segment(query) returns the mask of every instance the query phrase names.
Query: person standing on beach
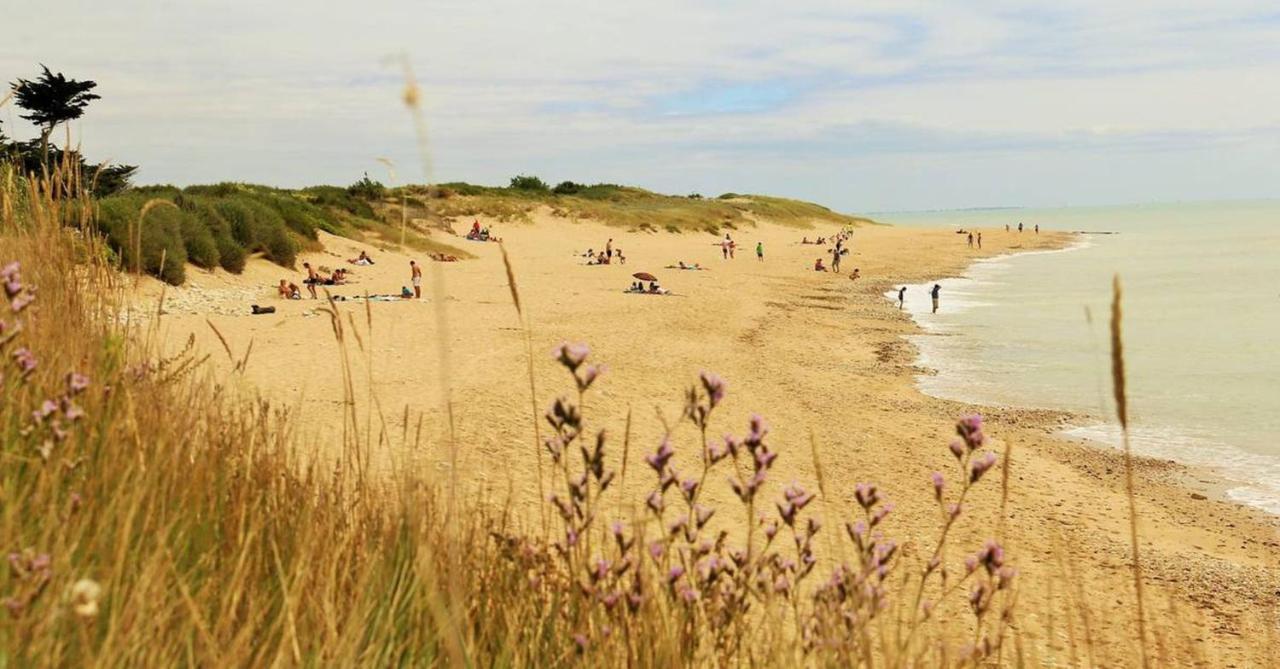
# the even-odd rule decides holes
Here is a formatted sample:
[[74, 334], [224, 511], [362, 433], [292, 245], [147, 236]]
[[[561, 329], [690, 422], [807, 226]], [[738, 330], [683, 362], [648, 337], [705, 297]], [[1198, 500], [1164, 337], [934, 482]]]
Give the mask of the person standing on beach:
[[736, 255], [736, 241], [731, 239], [729, 243], [729, 255], [730, 259], [734, 259]]
[[967, 238], [969, 247], [973, 247], [974, 243], [974, 236], [972, 232], [969, 232]]
[[758, 241], [756, 248], [756, 253], [758, 261], [763, 262], [764, 258], [764, 249], [762, 241]]
[[1010, 226], [1009, 224], [1005, 224], [1005, 228], [1006, 232], [1010, 232]]
[[838, 273], [842, 254], [839, 242], [832, 250], [832, 256], [831, 268], [833, 272]]
[[613, 255], [613, 242], [612, 238], [608, 238], [606, 246], [606, 259], [611, 262]]
[[902, 310], [904, 307], [905, 295], [907, 288], [904, 286], [899, 289], [898, 294], [899, 309]]
[[1034, 229], [1036, 234], [1040, 233], [1039, 232], [1040, 226], [1037, 224], [1036, 224]]
[[409, 263], [411, 268], [411, 281], [414, 291], [415, 299], [421, 299], [421, 294], [422, 274], [420, 266], [416, 265], [416, 261], [411, 260]]
[[727, 232], [724, 239], [721, 243], [722, 251], [722, 259], [727, 260], [729, 257], [729, 250], [731, 241], [730, 236]]
[[1018, 227], [1018, 232], [1021, 233], [1023, 232], [1023, 223], [1021, 222], [1019, 222]]
[[932, 313], [937, 313], [939, 306], [940, 284], [935, 284], [931, 290], [932, 304]]
[[979, 230], [976, 237], [977, 245], [978, 249], [982, 249], [982, 234]]
[[321, 280], [316, 272], [309, 262], [304, 262], [303, 266], [307, 273], [307, 277], [304, 282], [308, 289], [312, 299], [318, 299], [315, 286], [319, 283], [321, 283]]

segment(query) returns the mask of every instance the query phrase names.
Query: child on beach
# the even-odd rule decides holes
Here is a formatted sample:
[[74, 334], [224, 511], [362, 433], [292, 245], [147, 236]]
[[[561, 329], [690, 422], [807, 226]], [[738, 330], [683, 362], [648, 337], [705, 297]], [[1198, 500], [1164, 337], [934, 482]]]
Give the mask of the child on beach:
[[756, 253], [758, 261], [764, 261], [764, 249], [762, 241], [758, 241], [756, 247]]
[[820, 257], [816, 259], [814, 269], [816, 271], [824, 272], [827, 271], [826, 267], [824, 266], [821, 258]]

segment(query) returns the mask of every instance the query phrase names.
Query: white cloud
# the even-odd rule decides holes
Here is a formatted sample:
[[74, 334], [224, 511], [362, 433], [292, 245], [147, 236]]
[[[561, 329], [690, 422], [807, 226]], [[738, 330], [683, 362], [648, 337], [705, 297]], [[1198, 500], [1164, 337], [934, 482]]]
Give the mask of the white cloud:
[[[439, 177], [497, 181], [514, 172], [535, 171], [556, 179], [624, 181], [679, 191], [766, 190], [818, 198], [845, 209], [964, 206], [1008, 196], [1001, 204], [1274, 194], [1275, 168], [1240, 173], [1226, 184], [1197, 167], [1211, 144], [1214, 162], [1256, 165], [1280, 123], [1280, 12], [1263, 2], [1063, 0], [1046, 9], [1027, 3], [866, 2], [675, 2], [459, 2], [265, 3], [197, 1], [167, 4], [122, 0], [111, 3], [48, 1], [5, 10], [15, 36], [0, 43], [0, 77], [32, 76], [36, 61], [99, 83], [102, 96], [79, 127], [91, 152], [142, 165], [144, 180], [183, 182], [238, 179], [287, 184], [352, 181], [381, 154], [414, 165], [411, 126], [399, 100], [398, 72], [387, 56], [408, 52], [424, 87]], [[655, 100], [690, 99], [734, 83], [792, 92], [750, 113], [663, 115]], [[1076, 165], [1084, 153], [1122, 167], [1100, 183], [1026, 165]], [[10, 135], [23, 132], [11, 109], [0, 110]], [[858, 189], [845, 187], [848, 172], [860, 174]], [[1013, 193], [997, 187], [1011, 181], [1024, 185]]]

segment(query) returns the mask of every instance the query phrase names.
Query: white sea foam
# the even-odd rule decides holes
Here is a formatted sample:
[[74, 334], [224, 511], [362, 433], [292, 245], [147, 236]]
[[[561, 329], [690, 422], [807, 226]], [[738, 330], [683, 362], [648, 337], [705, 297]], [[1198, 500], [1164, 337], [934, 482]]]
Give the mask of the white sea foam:
[[[1125, 209], [1104, 210], [1088, 221], [1079, 213], [1055, 214], [1074, 222], [1052, 227], [1120, 230], [1122, 235], [1081, 235], [1070, 248], [1007, 254], [973, 262], [961, 276], [908, 286], [906, 309], [924, 333], [908, 336], [918, 352], [917, 365], [931, 371], [916, 379], [921, 391], [933, 396], [979, 404], [1065, 409], [1085, 415], [1108, 415], [1111, 410], [1107, 315], [1112, 275], [1122, 272], [1126, 289], [1125, 328], [1131, 410], [1140, 427], [1130, 434], [1135, 452], [1211, 468], [1235, 483], [1226, 493], [1231, 499], [1280, 515], [1280, 449], [1269, 435], [1280, 434], [1280, 396], [1273, 380], [1280, 376], [1280, 350], [1273, 346], [1278, 313], [1255, 303], [1248, 291], [1223, 291], [1224, 284], [1266, 285], [1273, 270], [1274, 221], [1280, 210], [1273, 202], [1263, 208], [1243, 206], [1235, 210]], [[1113, 425], [1074, 426], [1068, 434], [1106, 444], [1119, 443]], [[941, 286], [940, 311], [934, 315], [928, 290], [936, 283]], [[983, 221], [965, 220], [965, 227], [1004, 225], [983, 213]], [[1053, 257], [1087, 250], [1067, 261]], [[922, 222], [932, 225], [948, 223], [936, 219]], [[894, 302], [896, 290], [884, 295]]]

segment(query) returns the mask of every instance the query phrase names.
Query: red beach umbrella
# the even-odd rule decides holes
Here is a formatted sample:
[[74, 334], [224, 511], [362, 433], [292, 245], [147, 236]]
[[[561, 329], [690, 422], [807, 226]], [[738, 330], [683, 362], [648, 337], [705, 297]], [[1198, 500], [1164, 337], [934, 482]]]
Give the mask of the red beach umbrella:
[[659, 279], [653, 275], [649, 273], [645, 272], [638, 272], [631, 275], [635, 278], [644, 281], [648, 281], [655, 282]]

